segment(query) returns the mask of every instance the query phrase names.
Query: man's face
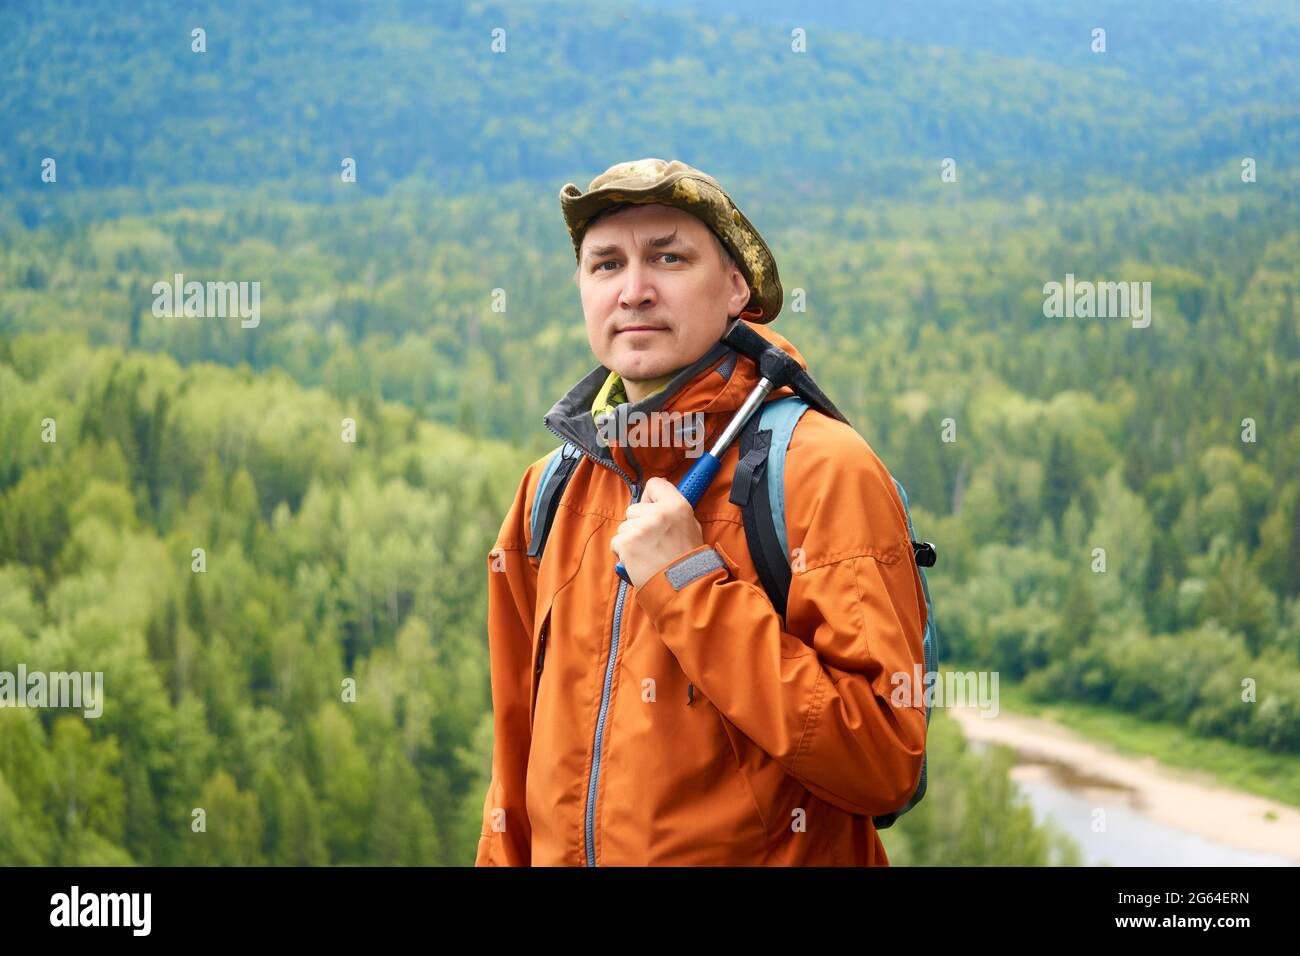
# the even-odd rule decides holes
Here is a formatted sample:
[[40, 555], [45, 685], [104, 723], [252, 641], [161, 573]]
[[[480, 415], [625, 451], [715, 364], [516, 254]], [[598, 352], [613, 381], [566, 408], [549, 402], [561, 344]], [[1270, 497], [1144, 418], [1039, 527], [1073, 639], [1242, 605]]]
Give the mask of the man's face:
[[590, 345], [599, 362], [631, 383], [661, 378], [692, 363], [719, 341], [732, 317], [738, 316], [749, 298], [749, 288], [738, 267], [723, 268], [715, 238], [704, 222], [679, 208], [657, 204], [634, 205], [599, 218], [584, 235], [578, 272], [579, 289]]

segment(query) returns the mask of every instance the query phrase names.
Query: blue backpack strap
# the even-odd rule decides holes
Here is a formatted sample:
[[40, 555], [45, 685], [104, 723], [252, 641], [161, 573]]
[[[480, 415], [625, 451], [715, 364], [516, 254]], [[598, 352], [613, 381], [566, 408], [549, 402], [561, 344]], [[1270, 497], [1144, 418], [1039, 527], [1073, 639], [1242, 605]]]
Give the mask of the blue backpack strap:
[[784, 471], [786, 455], [793, 431], [802, 415], [811, 406], [797, 395], [787, 397], [766, 403], [761, 411], [759, 429], [771, 432], [766, 482], [774, 526], [781, 551], [788, 564], [790, 554], [786, 532]]
[[[927, 622], [923, 639], [923, 647], [927, 672], [937, 672], [939, 654], [938, 631], [931, 612], [932, 607], [925, 567], [934, 565], [932, 560], [928, 566], [918, 562], [918, 570], [922, 584], [924, 598], [927, 610]], [[926, 542], [917, 542], [911, 518], [908, 498], [904, 488], [896, 479], [892, 479], [904, 506], [909, 532], [914, 548], [914, 553], [919, 553], [921, 546], [929, 546], [933, 553], [933, 547]], [[931, 708], [927, 704], [927, 724], [929, 720]]]
[[558, 506], [573, 470], [581, 457], [581, 453], [573, 443], [567, 442], [551, 455], [541, 475], [532, 505], [530, 520], [530, 539], [529, 556], [541, 558]]

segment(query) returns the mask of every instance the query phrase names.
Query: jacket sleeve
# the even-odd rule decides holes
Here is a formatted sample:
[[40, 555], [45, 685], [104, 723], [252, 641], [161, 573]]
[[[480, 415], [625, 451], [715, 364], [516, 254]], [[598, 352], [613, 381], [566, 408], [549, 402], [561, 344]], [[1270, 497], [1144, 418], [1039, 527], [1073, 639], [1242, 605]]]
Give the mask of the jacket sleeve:
[[738, 564], [717, 544], [703, 544], [660, 569], [635, 595], [688, 677], [729, 721], [818, 797], [854, 814], [881, 815], [896, 811], [910, 799], [920, 776], [926, 737], [924, 694], [924, 651], [925, 605], [920, 576], [913, 560], [905, 513], [889, 474], [866, 443], [846, 425], [826, 418], [809, 422], [810, 411], [798, 424], [786, 458], [787, 535], [792, 554], [792, 578], [785, 625], [760, 586], [742, 578]]
[[531, 687], [532, 635], [536, 593], [536, 571], [528, 556], [527, 524], [543, 460], [528, 468], [488, 558], [488, 608], [487, 615], [493, 720], [493, 744], [491, 777], [484, 803], [482, 827], [476, 855], [475, 866], [528, 866], [531, 862], [531, 827], [526, 811], [525, 782], [530, 745], [529, 706]]

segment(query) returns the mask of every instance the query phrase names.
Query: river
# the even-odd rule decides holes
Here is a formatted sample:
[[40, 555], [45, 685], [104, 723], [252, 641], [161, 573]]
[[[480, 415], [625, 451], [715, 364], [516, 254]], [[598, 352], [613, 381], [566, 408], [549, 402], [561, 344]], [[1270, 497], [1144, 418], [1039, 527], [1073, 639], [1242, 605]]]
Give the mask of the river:
[[1011, 747], [1018, 757], [1011, 778], [1023, 789], [1039, 822], [1051, 817], [1081, 846], [1085, 864], [1127, 866], [1300, 866], [1300, 809], [1220, 785], [1207, 776], [1164, 766], [1151, 758], [1123, 754], [1050, 721], [1001, 711], [994, 718], [984, 718], [976, 708], [949, 708], [975, 750], [999, 744]]

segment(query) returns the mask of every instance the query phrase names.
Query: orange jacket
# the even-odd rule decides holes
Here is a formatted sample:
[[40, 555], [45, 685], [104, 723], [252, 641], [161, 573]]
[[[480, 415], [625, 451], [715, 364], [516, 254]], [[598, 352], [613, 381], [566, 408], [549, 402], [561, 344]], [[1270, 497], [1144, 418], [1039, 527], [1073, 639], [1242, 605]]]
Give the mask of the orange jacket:
[[[924, 670], [925, 603], [902, 504], [886, 469], [862, 437], [847, 425], [811, 409], [798, 421], [787, 453], [785, 474], [787, 533], [794, 560], [785, 627], [767, 597], [751, 562], [739, 507], [728, 500], [738, 451], [734, 442], [696, 511], [705, 543], [661, 569], [639, 589], [617, 578], [609, 542], [633, 497], [632, 485], [657, 474], [678, 483], [693, 462], [683, 447], [602, 447], [590, 406], [608, 371], [598, 366], [546, 415], [547, 427], [585, 449], [558, 509], [541, 563], [528, 556], [530, 515], [546, 457], [528, 467], [488, 560], [488, 623], [495, 747], [475, 865], [889, 865], [871, 818], [905, 805], [919, 781], [926, 737], [925, 703], [891, 703], [891, 675]], [[704, 413], [707, 449], [758, 381], [756, 365], [720, 343], [636, 409]], [[789, 342], [765, 325], [751, 325], [757, 332], [807, 365]], [[793, 393], [782, 387], [769, 400]]]

